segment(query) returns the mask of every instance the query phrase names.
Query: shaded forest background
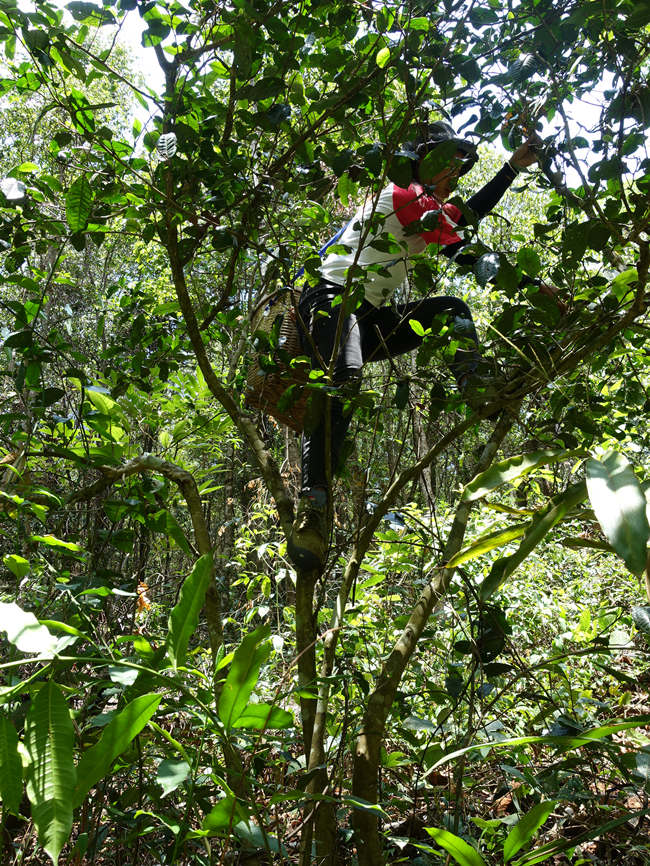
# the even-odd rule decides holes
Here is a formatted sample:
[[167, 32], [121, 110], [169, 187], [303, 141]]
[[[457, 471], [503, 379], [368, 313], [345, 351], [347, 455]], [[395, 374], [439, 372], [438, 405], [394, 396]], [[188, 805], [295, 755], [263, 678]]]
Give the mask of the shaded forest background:
[[[650, 10], [629, 0], [407, 3], [114, 0], [28, 4], [0, 0], [2, 151], [0, 155], [0, 595], [0, 784], [3, 864], [28, 864], [417, 863], [648, 863], [648, 643], [648, 326], [650, 85], [648, 70]], [[285, 360], [275, 338], [252, 334], [248, 316], [265, 295], [290, 283], [299, 264], [314, 278], [318, 250], [364, 198], [412, 177], [407, 142], [424, 116], [448, 119], [481, 141], [481, 161], [458, 191], [460, 199], [489, 178], [530, 130], [543, 137], [539, 167], [519, 176], [497, 211], [480, 224], [467, 212], [477, 266], [465, 271], [430, 251], [416, 260], [408, 297], [445, 293], [469, 299], [487, 356], [510, 391], [477, 412], [465, 405], [444, 365], [452, 346], [443, 325], [415, 354], [369, 370], [355, 404], [348, 456], [336, 482], [331, 551], [323, 574], [297, 573], [285, 553], [300, 476], [298, 437], [244, 404], [248, 368], [260, 354], [271, 371]], [[142, 22], [142, 53], [130, 56], [119, 36], [127, 15]], [[557, 285], [567, 312], [533, 288], [519, 289], [524, 275]], [[156, 63], [165, 85], [152, 91], [139, 67]], [[362, 275], [351, 274], [341, 305], [352, 304]], [[328, 394], [328, 376], [312, 375], [307, 389]]]

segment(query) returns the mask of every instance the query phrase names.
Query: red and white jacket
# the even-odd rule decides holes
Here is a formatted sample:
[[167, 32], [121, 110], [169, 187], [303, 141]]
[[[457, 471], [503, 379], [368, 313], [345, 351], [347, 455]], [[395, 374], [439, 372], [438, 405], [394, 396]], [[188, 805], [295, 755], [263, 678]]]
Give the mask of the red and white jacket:
[[[336, 244], [348, 246], [351, 251], [343, 253], [327, 253], [319, 269], [324, 279], [342, 287], [346, 285], [349, 268], [355, 263], [364, 270], [365, 296], [376, 308], [387, 302], [395, 291], [406, 279], [411, 257], [424, 251], [427, 245], [433, 243], [443, 246], [460, 242], [462, 238], [455, 232], [462, 217], [458, 208], [453, 205], [440, 202], [417, 183], [413, 183], [406, 189], [391, 184], [382, 191], [377, 200], [369, 199], [354, 215]], [[429, 214], [437, 214], [437, 228], [408, 232], [407, 229]], [[429, 217], [427, 223], [435, 225], [435, 217]], [[373, 219], [373, 227], [368, 231], [368, 222]]]

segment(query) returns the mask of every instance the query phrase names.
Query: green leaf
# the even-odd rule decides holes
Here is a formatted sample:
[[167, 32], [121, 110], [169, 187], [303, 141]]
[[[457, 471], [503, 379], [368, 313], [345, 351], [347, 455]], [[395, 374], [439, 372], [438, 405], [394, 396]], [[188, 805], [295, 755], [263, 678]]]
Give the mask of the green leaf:
[[189, 640], [198, 625], [199, 612], [203, 606], [206, 592], [212, 579], [213, 567], [213, 562], [211, 554], [206, 554], [197, 560], [190, 574], [183, 583], [178, 602], [172, 610], [168, 620], [168, 633], [166, 643], [168, 657], [175, 668], [184, 665]]
[[420, 337], [424, 337], [425, 333], [425, 329], [419, 321], [415, 319], [409, 319], [409, 324], [412, 330]]
[[596, 539], [590, 539], [579, 537], [564, 537], [561, 541], [562, 546], [572, 549], [581, 549], [602, 550], [611, 553], [615, 553], [614, 548], [607, 543]]
[[72, 232], [77, 232], [81, 231], [86, 227], [91, 211], [93, 198], [92, 189], [86, 175], [81, 175], [72, 184], [69, 189], [65, 199], [66, 215], [66, 219]]
[[29, 561], [19, 555], [9, 554], [3, 558], [3, 563], [20, 581], [29, 571], [30, 567]]
[[5, 716], [0, 716], [0, 796], [5, 811], [17, 815], [22, 797], [23, 789], [23, 770], [22, 763], [18, 749], [18, 736], [11, 722]]
[[86, 397], [99, 412], [108, 417], [116, 417], [122, 419], [123, 415], [122, 411], [118, 403], [109, 396], [94, 388], [87, 388], [85, 392]]
[[201, 826], [204, 831], [207, 831], [206, 835], [213, 834], [220, 834], [224, 832], [229, 832], [233, 825], [246, 820], [248, 816], [233, 794], [230, 793], [216, 804], [211, 811], [204, 819]]
[[394, 401], [396, 407], [400, 412], [408, 406], [409, 396], [409, 382], [407, 378], [406, 380], [402, 380], [397, 383]]
[[120, 665], [109, 665], [108, 671], [111, 681], [126, 688], [134, 684], [139, 675], [140, 671], [136, 668], [130, 666]]
[[454, 568], [483, 554], [491, 550], [502, 546], [523, 535], [529, 523], [521, 523], [512, 525], [506, 528], [485, 534], [478, 538], [470, 545], [453, 556], [445, 566], [449, 568]]
[[478, 852], [462, 839], [450, 832], [443, 829], [435, 828], [425, 828], [426, 832], [432, 837], [437, 845], [445, 849], [454, 859], [461, 866], [486, 866], [485, 861]]
[[187, 762], [183, 760], [165, 759], [159, 764], [156, 778], [156, 782], [162, 787], [162, 797], [164, 797], [178, 788], [189, 776], [191, 772], [191, 768]]
[[33, 614], [22, 610], [18, 605], [13, 602], [8, 603], [0, 602], [0, 631], [6, 631], [8, 640], [12, 643], [22, 652], [50, 656], [54, 653], [58, 640], [49, 632], [47, 628], [41, 625]]
[[39, 841], [56, 866], [61, 850], [68, 839], [72, 827], [73, 809], [71, 793], [75, 788], [76, 772], [73, 760], [74, 730], [66, 701], [59, 687], [49, 680], [34, 697], [26, 718], [24, 744], [30, 759], [26, 774], [26, 788], [31, 807], [31, 815], [38, 832]]
[[387, 173], [388, 179], [401, 188], [408, 188], [412, 180], [412, 176], [413, 166], [410, 158], [403, 155], [397, 154], [392, 159], [387, 169]]
[[92, 19], [95, 24], [100, 25], [106, 23], [113, 23], [115, 19], [109, 11], [88, 2], [82, 2], [82, 0], [72, 0], [66, 7], [75, 20], [79, 21], [83, 21], [87, 19]]
[[424, 778], [430, 775], [442, 766], [452, 762], [471, 751], [479, 749], [486, 750], [516, 747], [524, 745], [541, 744], [553, 745], [568, 750], [591, 744], [620, 731], [645, 727], [650, 721], [650, 714], [645, 714], [624, 722], [616, 721], [584, 731], [577, 736], [528, 736], [511, 738], [498, 741], [478, 742], [446, 754], [427, 769]]
[[457, 151], [457, 145], [452, 141], [446, 141], [437, 145], [420, 160], [418, 172], [422, 182], [430, 179], [435, 175], [447, 168]]
[[528, 276], [535, 278], [541, 269], [541, 262], [538, 253], [533, 249], [529, 247], [522, 247], [517, 254], [517, 263]]
[[76, 552], [81, 551], [82, 548], [76, 543], [63, 541], [50, 534], [46, 535], [34, 535], [30, 536], [30, 542], [38, 542], [46, 545], [50, 547], [56, 547]]
[[145, 726], [156, 710], [162, 698], [161, 695], [151, 693], [137, 697], [123, 708], [109, 723], [103, 730], [98, 742], [83, 754], [77, 767], [77, 784], [68, 793], [68, 797], [76, 808], [81, 804], [89, 791], [103, 778], [108, 774], [114, 761], [129, 745]]
[[265, 831], [255, 823], [248, 819], [239, 822], [233, 826], [233, 830], [236, 836], [245, 841], [249, 847], [260, 849], [266, 848], [274, 853], [283, 855], [284, 862], [288, 862], [289, 856], [287, 849], [280, 842], [277, 837]]
[[259, 627], [244, 638], [234, 654], [233, 661], [220, 695], [218, 710], [219, 717], [227, 728], [231, 728], [244, 711], [248, 703], [249, 698], [256, 684], [262, 664], [267, 660], [271, 650], [271, 646], [267, 639], [270, 634], [270, 627], [266, 625]]
[[587, 456], [588, 452], [580, 450], [544, 450], [511, 457], [494, 464], [488, 469], [474, 478], [463, 490], [461, 501], [471, 502], [483, 497], [501, 485], [526, 475], [537, 468], [577, 457]]
[[285, 729], [293, 726], [295, 722], [292, 714], [284, 709], [265, 703], [249, 703], [233, 724], [232, 728], [250, 728], [259, 730], [266, 729]]
[[376, 61], [378, 68], [384, 68], [389, 60], [390, 58], [390, 51], [388, 47], [384, 47], [377, 52]]
[[568, 512], [585, 498], [587, 493], [585, 482], [578, 482], [551, 500], [547, 506], [532, 519], [518, 549], [510, 556], [497, 560], [494, 564], [490, 573], [480, 586], [480, 596], [485, 601], [494, 594], [506, 579], [544, 538], [552, 528], [564, 518]]
[[507, 863], [533, 836], [549, 817], [556, 805], [556, 801], [544, 801], [535, 805], [512, 829], [509, 833], [504, 844], [503, 852], [504, 862]]
[[586, 465], [587, 487], [591, 503], [604, 535], [632, 573], [640, 574], [645, 570], [647, 561], [647, 547], [650, 536], [650, 529], [646, 512], [646, 498], [630, 464], [621, 453], [610, 451], [602, 459], [590, 458]]

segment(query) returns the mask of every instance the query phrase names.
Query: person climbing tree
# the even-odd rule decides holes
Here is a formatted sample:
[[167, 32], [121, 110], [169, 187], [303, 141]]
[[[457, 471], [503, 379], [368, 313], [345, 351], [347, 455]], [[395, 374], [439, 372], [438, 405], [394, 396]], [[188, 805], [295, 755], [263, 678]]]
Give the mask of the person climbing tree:
[[[351, 415], [343, 406], [359, 389], [363, 364], [391, 358], [419, 347], [424, 339], [418, 334], [430, 328], [438, 317], [445, 316], [454, 340], [461, 343], [449, 365], [464, 398], [475, 406], [493, 396], [495, 383], [482, 369], [477, 336], [469, 306], [457, 297], [433, 296], [407, 303], [392, 303], [394, 292], [406, 281], [412, 257], [423, 252], [428, 245], [435, 245], [444, 256], [463, 265], [472, 264], [476, 257], [460, 251], [466, 242], [457, 231], [468, 223], [458, 207], [447, 202], [460, 176], [468, 172], [479, 159], [473, 142], [459, 137], [448, 122], [425, 123], [409, 149], [413, 154], [413, 180], [406, 189], [392, 183], [358, 209], [339, 238], [337, 251], [326, 253], [319, 268], [320, 280], [302, 292], [298, 310], [303, 332], [303, 343], [314, 369], [331, 370], [338, 394], [326, 398], [317, 392], [302, 441], [302, 489], [288, 547], [289, 557], [302, 570], [322, 569], [328, 549], [328, 518], [332, 471], [336, 469]], [[497, 204], [519, 171], [537, 162], [533, 138], [523, 143], [493, 178], [466, 202], [479, 220]], [[412, 329], [410, 320], [417, 320], [423, 328]], [[354, 310], [345, 315], [349, 303]]]

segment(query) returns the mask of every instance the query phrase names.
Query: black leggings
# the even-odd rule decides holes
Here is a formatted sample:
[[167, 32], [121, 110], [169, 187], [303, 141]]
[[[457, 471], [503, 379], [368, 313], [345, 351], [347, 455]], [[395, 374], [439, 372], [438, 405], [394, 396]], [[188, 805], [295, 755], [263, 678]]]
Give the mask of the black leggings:
[[[410, 326], [410, 320], [417, 320], [424, 330], [433, 326], [435, 318], [446, 314], [455, 339], [478, 346], [477, 335], [469, 308], [460, 298], [439, 296], [428, 298], [406, 304], [376, 307], [366, 300], [343, 321], [342, 332], [334, 367], [334, 384], [341, 387], [343, 397], [354, 396], [360, 386], [363, 363], [388, 359], [422, 346], [423, 338]], [[351, 415], [343, 410], [344, 402], [336, 396], [318, 400], [321, 410], [309, 419], [309, 432], [304, 433], [302, 443], [302, 491], [315, 487], [327, 487], [326, 448], [325, 407], [329, 407], [331, 422], [331, 440], [330, 451], [331, 467], [336, 469]], [[322, 281], [313, 288], [304, 291], [299, 304], [299, 313], [307, 332], [303, 337], [305, 353], [311, 355], [312, 369], [321, 369], [330, 364], [342, 306], [331, 306], [335, 297], [342, 294], [342, 288]], [[449, 366], [457, 380], [476, 369], [480, 356], [477, 348], [458, 348]]]

